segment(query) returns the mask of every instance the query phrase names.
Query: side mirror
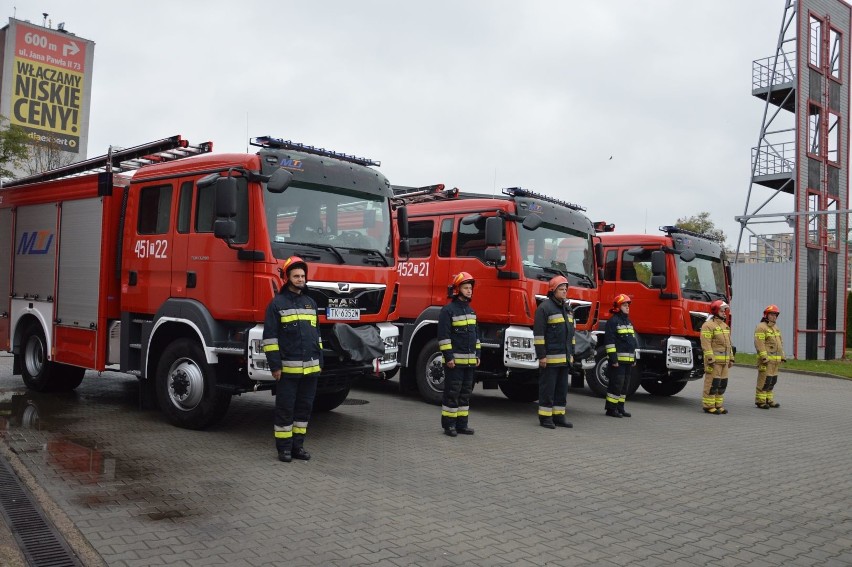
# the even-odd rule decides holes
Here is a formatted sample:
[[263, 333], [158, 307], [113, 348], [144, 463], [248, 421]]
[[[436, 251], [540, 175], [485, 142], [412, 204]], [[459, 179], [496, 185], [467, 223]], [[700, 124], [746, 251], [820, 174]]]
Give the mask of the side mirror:
[[237, 212], [236, 185], [236, 178], [231, 178], [219, 177], [215, 183], [215, 205], [216, 217], [232, 218], [236, 216]]
[[542, 218], [538, 215], [532, 214], [525, 217], [522, 223], [523, 227], [528, 230], [533, 231], [540, 227], [543, 222]]
[[400, 257], [408, 257], [410, 253], [409, 241], [406, 239], [399, 241], [399, 253]]
[[667, 279], [665, 275], [653, 275], [651, 278], [651, 287], [655, 288], [664, 289], [667, 284]]
[[401, 206], [396, 210], [397, 216], [397, 223], [399, 234], [402, 239], [407, 239], [409, 236], [409, 230], [407, 209], [405, 206]]
[[660, 250], [656, 250], [651, 253], [651, 267], [652, 275], [657, 276], [666, 276], [666, 257], [665, 252]]
[[503, 219], [495, 216], [486, 218], [485, 235], [486, 246], [498, 246], [502, 243], [503, 237]]
[[692, 250], [684, 250], [679, 253], [681, 260], [688, 263], [695, 259], [696, 255], [695, 254]]
[[502, 255], [501, 250], [497, 247], [488, 247], [484, 252], [484, 258], [485, 262], [489, 264], [498, 265], [502, 259]]
[[229, 219], [215, 219], [213, 227], [215, 237], [229, 241], [235, 238], [237, 230], [236, 223], [233, 219], [227, 218]]
[[285, 169], [280, 168], [274, 172], [267, 183], [267, 190], [273, 193], [282, 193], [287, 189], [293, 180], [293, 176], [291, 172]]

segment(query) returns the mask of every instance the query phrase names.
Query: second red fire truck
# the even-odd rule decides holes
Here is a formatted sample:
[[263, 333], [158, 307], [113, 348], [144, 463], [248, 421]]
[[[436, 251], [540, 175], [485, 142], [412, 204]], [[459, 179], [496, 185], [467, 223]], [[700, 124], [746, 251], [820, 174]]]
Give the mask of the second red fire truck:
[[[579, 206], [519, 188], [506, 189], [501, 197], [472, 194], [413, 192], [400, 188], [396, 195], [408, 204], [408, 256], [399, 263], [400, 299], [398, 324], [401, 329], [401, 385], [407, 389], [416, 388], [426, 401], [440, 403], [444, 377], [437, 337], [438, 312], [448, 302], [448, 285], [452, 275], [462, 271], [470, 272], [476, 280], [472, 306], [476, 311], [481, 340], [481, 363], [476, 376], [485, 388], [500, 388], [509, 399], [530, 402], [538, 397], [538, 362], [533, 344], [533, 318], [537, 304], [546, 297], [549, 280], [558, 274], [568, 277], [578, 329], [587, 329], [595, 290], [594, 227]], [[589, 333], [580, 333], [577, 350], [593, 357], [594, 351], [588, 344]], [[582, 381], [581, 357], [576, 358], [576, 372]], [[592, 357], [587, 366], [595, 364]]]

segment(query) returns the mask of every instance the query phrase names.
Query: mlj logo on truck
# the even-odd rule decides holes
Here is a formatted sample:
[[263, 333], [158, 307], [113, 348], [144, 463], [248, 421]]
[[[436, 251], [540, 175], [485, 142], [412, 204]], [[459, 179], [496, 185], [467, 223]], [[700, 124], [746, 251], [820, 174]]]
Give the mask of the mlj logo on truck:
[[43, 255], [48, 253], [54, 237], [52, 232], [45, 230], [30, 232], [23, 232], [17, 250], [17, 255]]

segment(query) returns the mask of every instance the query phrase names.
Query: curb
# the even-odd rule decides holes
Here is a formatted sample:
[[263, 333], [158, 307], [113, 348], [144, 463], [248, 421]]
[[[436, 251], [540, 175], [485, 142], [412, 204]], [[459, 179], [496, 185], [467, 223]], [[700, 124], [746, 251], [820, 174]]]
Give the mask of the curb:
[[[781, 368], [779, 372], [787, 374], [798, 374], [811, 376], [831, 378], [843, 380], [852, 380], [852, 378], [844, 376], [828, 373], [800, 370], [796, 370]], [[735, 363], [734, 366], [744, 368], [751, 368], [756, 370], [756, 366], [745, 364]]]

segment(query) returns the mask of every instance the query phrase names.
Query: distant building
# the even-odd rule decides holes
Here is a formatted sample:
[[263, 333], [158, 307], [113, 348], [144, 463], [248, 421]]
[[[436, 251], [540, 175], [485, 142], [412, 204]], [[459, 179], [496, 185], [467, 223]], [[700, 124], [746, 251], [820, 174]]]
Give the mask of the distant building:
[[0, 60], [2, 67], [0, 78], [0, 113], [14, 125], [24, 128], [34, 141], [71, 155], [73, 162], [86, 159], [90, 111], [94, 42], [65, 31], [63, 23], [56, 29], [10, 18], [8, 25], [0, 29]]

